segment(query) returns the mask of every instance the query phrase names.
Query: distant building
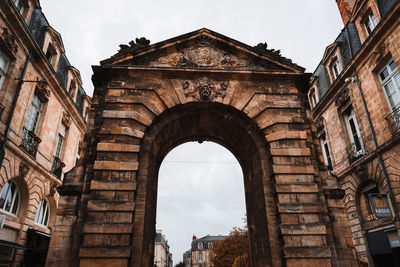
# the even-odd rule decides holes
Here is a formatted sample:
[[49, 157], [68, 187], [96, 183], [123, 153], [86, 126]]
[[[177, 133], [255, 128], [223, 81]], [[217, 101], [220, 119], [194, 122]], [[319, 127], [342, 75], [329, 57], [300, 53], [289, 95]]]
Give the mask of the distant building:
[[[212, 262], [212, 258], [213, 254], [212, 250], [214, 243], [214, 241], [226, 239], [226, 236], [212, 236], [208, 235], [203, 237], [199, 239], [198, 240], [194, 234], [193, 239], [191, 246], [191, 265], [189, 266], [196, 267], [209, 267], [213, 266]], [[185, 261], [185, 266], [187, 266], [186, 263]]]
[[190, 249], [184, 253], [183, 256], [183, 262], [185, 266], [186, 267], [190, 267], [191, 265], [191, 251]]
[[154, 258], [154, 267], [172, 267], [173, 263], [172, 259], [172, 255], [169, 251], [170, 246], [169, 248], [168, 242], [165, 236], [165, 235], [162, 234], [162, 230], [157, 230], [156, 233], [155, 245]]
[[[56, 189], [62, 184], [64, 173], [71, 170], [79, 158], [80, 145], [86, 130], [86, 116], [90, 100], [83, 90], [79, 71], [71, 65], [67, 58], [60, 33], [50, 26], [41, 9], [40, 0], [2, 0], [0, 6], [0, 266], [44, 266], [50, 238], [53, 234], [57, 208], [60, 196]], [[63, 242], [56, 238], [54, 242]]]

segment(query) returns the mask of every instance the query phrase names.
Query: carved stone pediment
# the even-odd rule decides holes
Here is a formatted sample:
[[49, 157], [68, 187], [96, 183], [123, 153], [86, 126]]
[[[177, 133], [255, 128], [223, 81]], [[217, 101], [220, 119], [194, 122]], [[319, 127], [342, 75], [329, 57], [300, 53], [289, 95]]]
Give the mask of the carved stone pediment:
[[263, 43], [253, 47], [249, 46], [210, 30], [205, 28], [151, 45], [148, 40], [144, 38], [139, 39], [126, 45], [121, 45], [119, 52], [110, 58], [102, 61], [100, 64], [128, 66], [178, 68], [209, 69], [262, 71], [303, 73], [304, 69], [280, 55], [280, 50], [268, 49], [267, 44]]
[[227, 86], [227, 82], [216, 82], [209, 79], [209, 78], [204, 77], [199, 79], [194, 82], [188, 81], [184, 81], [182, 86], [183, 86], [184, 93], [186, 97], [192, 97], [199, 101], [211, 101], [217, 97], [225, 98], [226, 94]]
[[349, 93], [349, 88], [346, 87], [340, 92], [335, 101], [335, 105], [338, 107], [340, 107], [347, 103], [348, 102], [350, 98]]

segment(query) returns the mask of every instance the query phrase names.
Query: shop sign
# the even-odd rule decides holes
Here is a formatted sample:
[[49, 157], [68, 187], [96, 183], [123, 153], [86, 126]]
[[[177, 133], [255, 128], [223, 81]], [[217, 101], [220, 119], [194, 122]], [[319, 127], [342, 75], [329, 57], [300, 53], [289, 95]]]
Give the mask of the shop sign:
[[377, 194], [373, 193], [375, 194], [370, 194], [368, 195], [372, 209], [377, 218], [389, 218], [393, 217], [392, 207], [389, 199], [387, 195], [385, 194]]
[[4, 225], [5, 221], [5, 219], [6, 219], [4, 215], [0, 215], [0, 229], [2, 229]]
[[397, 230], [396, 229], [392, 230], [386, 231], [389, 241], [391, 248], [399, 248], [400, 246], [400, 236]]

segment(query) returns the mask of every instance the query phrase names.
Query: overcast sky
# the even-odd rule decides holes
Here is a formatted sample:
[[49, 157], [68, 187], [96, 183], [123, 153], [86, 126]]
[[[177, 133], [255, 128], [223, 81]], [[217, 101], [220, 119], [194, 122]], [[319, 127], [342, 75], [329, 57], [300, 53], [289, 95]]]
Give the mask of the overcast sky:
[[[269, 48], [280, 49], [283, 56], [312, 72], [320, 61], [326, 46], [332, 43], [343, 27], [335, 0], [241, 0], [199, 0], [195, 1], [181, 0], [151, 0], [143, 1], [121, 0], [41, 0], [42, 9], [52, 26], [61, 33], [68, 58], [72, 64], [80, 70], [86, 92], [91, 96], [93, 91], [91, 80], [91, 65], [95, 65], [116, 53], [120, 44], [126, 44], [137, 37], [145, 37], [154, 43], [205, 27], [249, 45], [256, 45], [261, 42], [267, 42]], [[182, 253], [190, 247], [192, 233], [200, 237], [206, 234], [227, 234], [232, 227], [241, 224], [245, 213], [243, 184], [241, 170], [234, 157], [225, 149], [215, 144], [206, 142], [202, 144], [193, 143], [185, 144], [170, 152], [160, 170], [157, 218], [157, 228], [162, 228], [168, 239], [174, 256], [174, 265], [182, 259]]]

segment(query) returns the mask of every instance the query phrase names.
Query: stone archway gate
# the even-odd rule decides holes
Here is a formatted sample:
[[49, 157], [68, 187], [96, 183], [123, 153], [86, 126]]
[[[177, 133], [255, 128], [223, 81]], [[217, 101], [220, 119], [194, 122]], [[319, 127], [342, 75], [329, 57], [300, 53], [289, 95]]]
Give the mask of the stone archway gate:
[[355, 264], [349, 230], [342, 200], [329, 193], [335, 188], [335, 183], [328, 184], [323, 178], [314, 128], [309, 119], [304, 92], [310, 78], [303, 68], [280, 56], [278, 51], [268, 50], [266, 44], [252, 47], [206, 29], [202, 29], [169, 40], [151, 45], [143, 38], [122, 46], [117, 54], [93, 67], [95, 90], [88, 122], [88, 129], [83, 146], [83, 156], [76, 167], [67, 174], [59, 191], [61, 197], [46, 266], [153, 266], [153, 258], [158, 170], [164, 156], [175, 146], [187, 141], [211, 140], [224, 145], [237, 157], [243, 168], [252, 266], [349, 266]]

